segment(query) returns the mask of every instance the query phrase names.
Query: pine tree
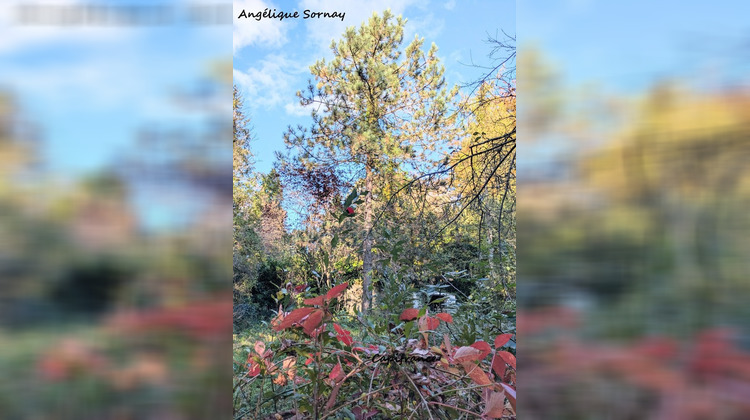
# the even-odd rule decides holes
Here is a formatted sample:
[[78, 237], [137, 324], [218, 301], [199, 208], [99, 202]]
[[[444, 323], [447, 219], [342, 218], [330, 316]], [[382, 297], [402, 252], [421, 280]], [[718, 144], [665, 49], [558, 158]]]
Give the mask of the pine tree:
[[448, 110], [457, 93], [457, 88], [447, 89], [444, 77], [444, 69], [436, 55], [437, 47], [433, 44], [427, 53], [422, 51], [424, 40], [417, 37], [402, 51], [404, 20], [387, 10], [381, 16], [375, 14], [358, 29], [349, 27], [339, 41], [331, 44], [333, 59], [329, 62], [321, 59], [310, 68], [313, 78], [305, 92], [297, 92], [302, 106], [312, 109], [313, 122], [309, 131], [302, 127], [290, 128], [284, 138], [291, 153], [282, 162], [285, 173], [308, 179], [301, 184], [319, 188], [318, 200], [331, 200], [339, 188], [355, 186], [370, 192], [357, 212], [361, 214], [363, 279], [362, 311], [367, 312], [372, 305], [371, 281], [373, 273], [373, 229], [375, 203], [384, 199], [381, 192], [395, 173], [411, 170], [422, 173], [443, 156], [449, 145], [458, 138], [455, 118]]

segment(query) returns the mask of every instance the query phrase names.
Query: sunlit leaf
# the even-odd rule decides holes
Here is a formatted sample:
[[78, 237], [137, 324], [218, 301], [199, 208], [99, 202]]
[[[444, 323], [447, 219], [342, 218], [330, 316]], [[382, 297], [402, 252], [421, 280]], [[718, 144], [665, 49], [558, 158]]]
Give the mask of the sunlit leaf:
[[312, 336], [315, 329], [319, 326], [322, 321], [323, 316], [324, 312], [320, 309], [316, 309], [310, 313], [308, 318], [304, 321], [303, 326], [304, 331], [307, 335]]
[[310, 314], [315, 308], [300, 308], [293, 311], [288, 315], [284, 318], [275, 330], [278, 331], [288, 328]]
[[331, 300], [341, 295], [348, 286], [348, 285], [347, 281], [336, 286], [331, 289], [326, 293], [325, 298], [327, 300]]

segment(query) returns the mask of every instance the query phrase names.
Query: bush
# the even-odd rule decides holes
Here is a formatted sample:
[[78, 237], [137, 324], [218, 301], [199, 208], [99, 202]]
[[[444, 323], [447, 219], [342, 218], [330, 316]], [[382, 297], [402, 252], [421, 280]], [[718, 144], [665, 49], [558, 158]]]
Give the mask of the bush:
[[[280, 311], [269, 325], [279, 334], [268, 342], [259, 340], [235, 354], [235, 417], [315, 419], [331, 418], [386, 419], [414, 416], [418, 418], [456, 418], [468, 414], [485, 418], [515, 418], [515, 356], [505, 348], [513, 335], [502, 334], [495, 337], [493, 345], [480, 340], [467, 345], [453, 345], [448, 333], [438, 334], [454, 323], [450, 314], [440, 313], [430, 316], [427, 309], [406, 308], [399, 316], [393, 315], [378, 325], [362, 317], [351, 317], [347, 320], [332, 311], [338, 298], [349, 285], [343, 282], [323, 295], [304, 299], [302, 306], [288, 312]], [[293, 289], [285, 294], [293, 301], [300, 292]], [[359, 328], [360, 334], [352, 334], [344, 322]]]

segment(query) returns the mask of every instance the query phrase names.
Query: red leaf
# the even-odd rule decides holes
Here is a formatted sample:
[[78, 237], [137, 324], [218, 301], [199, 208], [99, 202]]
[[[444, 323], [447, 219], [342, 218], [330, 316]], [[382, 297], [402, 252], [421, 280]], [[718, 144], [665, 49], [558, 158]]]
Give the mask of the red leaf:
[[278, 326], [274, 328], [277, 331], [292, 327], [296, 323], [316, 309], [312, 308], [300, 308], [293, 311], [288, 315], [284, 318]]
[[249, 363], [248, 370], [248, 374], [250, 377], [254, 377], [259, 375], [260, 373], [260, 366], [259, 364], [254, 361], [256, 360], [249, 359], [248, 362]]
[[418, 309], [410, 308], [403, 311], [400, 316], [400, 320], [405, 321], [410, 321], [415, 319], [419, 317], [419, 313]]
[[348, 214], [352, 214], [354, 213], [354, 209], [351, 207], [347, 207], [346, 210]]
[[478, 341], [473, 344], [470, 346], [480, 351], [481, 353], [480, 357], [476, 360], [481, 360], [485, 358], [491, 351], [491, 348], [488, 343], [487, 343], [483, 341]]
[[303, 303], [306, 305], [311, 305], [323, 306], [324, 304], [324, 296], [318, 296], [313, 298], [305, 299]]
[[447, 313], [440, 313], [436, 314], [436, 317], [448, 323], [453, 323], [453, 320], [451, 315]]
[[347, 281], [343, 283], [338, 285], [329, 290], [326, 294], [325, 297], [326, 300], [331, 300], [341, 295], [348, 286], [348, 285]]
[[257, 341], [255, 344], [254, 349], [257, 355], [261, 356], [262, 357], [264, 355], [265, 351], [265, 346], [263, 342], [261, 341]]
[[485, 405], [485, 409], [484, 414], [489, 418], [502, 418], [505, 405], [505, 396], [504, 392], [491, 391]]
[[427, 326], [429, 330], [435, 330], [439, 325], [439, 321], [437, 318], [427, 317], [426, 318], [427, 322]]
[[504, 351], [499, 351], [495, 354], [499, 357], [506, 363], [515, 369], [516, 369], [516, 359], [514, 355], [508, 352]]
[[304, 332], [309, 336], [314, 337], [313, 334], [314, 330], [319, 326], [322, 321], [323, 316], [324, 312], [320, 309], [315, 309], [304, 322], [303, 325]]
[[344, 344], [350, 347], [353, 343], [353, 338], [352, 340], [350, 331], [344, 329], [337, 324], [333, 324], [335, 330], [337, 334], [337, 339]]
[[342, 367], [340, 363], [335, 366], [334, 367], [329, 375], [329, 379], [333, 381], [338, 381], [344, 378], [345, 376]]
[[495, 349], [499, 349], [500, 348], [504, 345], [512, 338], [512, 334], [502, 334], [497, 336], [494, 343], [495, 347]]
[[433, 318], [428, 316], [423, 316], [419, 321], [419, 327], [420, 331], [435, 330], [439, 325], [439, 321], [437, 318]]
[[458, 348], [453, 356], [454, 360], [458, 362], [466, 362], [471, 361], [480, 360], [481, 352], [479, 349], [469, 346], [464, 346]]
[[484, 386], [485, 385], [490, 385], [492, 382], [487, 375], [479, 366], [469, 362], [460, 363], [469, 376], [476, 384]]
[[492, 364], [492, 368], [498, 376], [498, 377], [502, 378], [505, 373], [506, 367], [504, 360], [500, 357], [496, 355], [493, 359]]
[[504, 388], [506, 396], [511, 404], [512, 407], [515, 412], [516, 409], [516, 390], [511, 387], [511, 386], [504, 383], [500, 383], [500, 385]]

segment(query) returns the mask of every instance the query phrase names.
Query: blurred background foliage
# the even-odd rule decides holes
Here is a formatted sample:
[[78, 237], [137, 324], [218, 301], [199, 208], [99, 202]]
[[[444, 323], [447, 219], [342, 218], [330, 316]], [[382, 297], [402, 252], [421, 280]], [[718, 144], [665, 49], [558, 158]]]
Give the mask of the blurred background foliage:
[[[1, 52], [8, 65], [0, 84], [0, 341], [0, 376], [7, 379], [0, 386], [0, 418], [22, 419], [196, 419], [231, 416], [230, 369], [221, 361], [231, 358], [230, 329], [229, 201], [229, 120], [227, 99], [230, 91], [230, 53], [181, 65], [176, 71], [186, 76], [142, 97], [123, 114], [116, 110], [119, 103], [100, 106], [105, 118], [89, 108], [96, 99], [51, 90], [65, 84], [66, 69], [95, 47], [74, 37], [81, 28], [24, 28], [9, 15], [0, 22], [0, 33], [10, 41]], [[55, 156], [52, 138], [66, 132], [54, 118], [71, 109], [79, 110], [73, 149], [83, 142], [87, 152], [105, 143], [112, 153], [110, 159], [101, 159], [93, 169], [70, 170], [87, 156]], [[42, 104], [24, 82], [7, 74], [27, 63], [14, 49], [29, 34], [41, 34], [39, 43], [28, 46], [40, 60], [52, 60], [46, 74], [51, 91], [42, 94]], [[146, 28], [99, 28], [103, 42], [129, 46], [137, 52], [141, 42], [117, 31], [146, 32]], [[92, 137], [86, 129], [102, 120], [126, 122], [131, 131], [116, 132], [124, 126], [113, 127], [106, 138]], [[38, 51], [57, 41], [62, 49], [75, 45], [77, 53], [59, 61]], [[81, 82], [80, 91], [105, 91], [109, 88], [93, 77]], [[55, 101], [58, 93], [65, 98], [68, 109], [57, 109], [54, 114], [38, 110]], [[139, 107], [150, 100], [170, 106], [158, 109], [152, 104], [153, 117], [141, 118]], [[191, 108], [191, 125], [179, 119], [179, 113]], [[102, 5], [102, 13], [117, 14], [117, 5]], [[90, 63], [82, 67], [94, 74], [103, 70]], [[109, 82], [122, 83], [135, 90], [132, 78]], [[44, 15], [51, 19], [61, 19], [52, 7]], [[117, 135], [128, 139], [123, 145], [110, 140]], [[60, 39], [45, 38], [42, 33], [57, 33]], [[155, 66], [143, 70], [149, 81]], [[143, 5], [141, 18], [154, 11]], [[205, 29], [181, 28], [191, 34]], [[4, 15], [13, 11], [11, 6], [3, 5]]]
[[691, 418], [740, 419], [750, 415], [748, 387], [750, 383], [750, 283], [747, 278], [750, 230], [747, 157], [750, 152], [750, 92], [746, 78], [707, 85], [701, 76], [670, 75], [654, 79], [643, 88], [614, 92], [605, 84], [618, 79], [570, 81], [571, 67], [580, 70], [587, 65], [551, 59], [553, 51], [527, 43], [519, 52], [520, 87], [519, 122], [523, 138], [519, 176], [518, 313], [522, 367], [526, 380], [518, 387], [526, 399], [519, 404], [519, 413], [529, 418], [593, 419], [604, 418]]

